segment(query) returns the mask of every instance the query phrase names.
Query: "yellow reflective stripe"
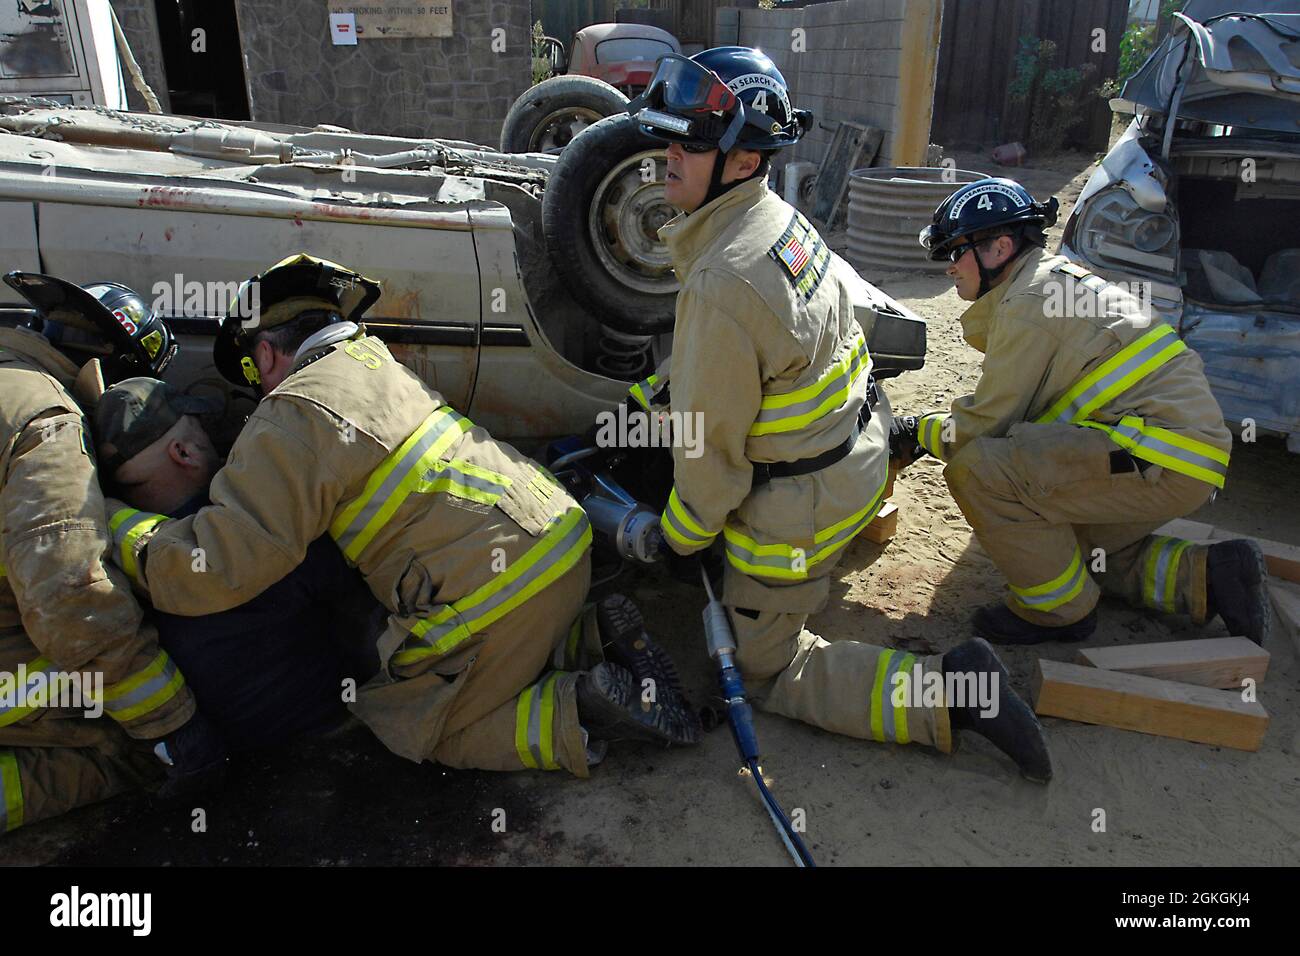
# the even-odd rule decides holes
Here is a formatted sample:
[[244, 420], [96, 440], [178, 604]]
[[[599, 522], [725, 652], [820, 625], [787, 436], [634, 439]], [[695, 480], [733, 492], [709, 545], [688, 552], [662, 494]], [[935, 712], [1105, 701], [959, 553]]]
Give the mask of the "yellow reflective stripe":
[[1055, 422], [1078, 423], [1089, 416], [1091, 412], [1113, 400], [1145, 376], [1187, 348], [1172, 327], [1159, 322], [1156, 327], [1108, 359], [1073, 385], [1036, 421], [1040, 423]]
[[0, 702], [0, 727], [8, 726], [24, 718], [37, 709], [47, 704], [49, 687], [48, 676], [57, 670], [52, 661], [44, 657], [40, 657], [25, 665], [29, 685], [35, 683], [34, 674], [46, 674], [48, 680], [41, 682], [41, 686], [32, 688], [25, 693], [26, 705], [17, 707], [18, 689], [18, 675], [7, 673], [0, 677], [0, 697], [14, 699], [16, 705], [8, 707]]
[[472, 422], [444, 405], [433, 411], [410, 436], [371, 473], [360, 495], [344, 506], [331, 524], [330, 533], [348, 559], [355, 562], [369, 544], [452, 444], [472, 426]]
[[554, 526], [519, 559], [492, 580], [454, 603], [447, 605], [413, 625], [406, 645], [391, 660], [399, 666], [415, 662], [429, 656], [444, 654], [472, 635], [477, 633], [513, 610], [575, 566], [591, 542], [591, 528], [581, 508], [572, 508], [553, 522]]
[[800, 430], [838, 408], [848, 399], [851, 389], [863, 372], [871, 369], [871, 362], [864, 337], [860, 331], [850, 342], [850, 351], [833, 365], [814, 383], [791, 392], [764, 396], [761, 400], [758, 416], [747, 434], [751, 437]]
[[651, 403], [655, 387], [659, 381], [659, 377], [655, 373], [646, 379], [630, 387], [629, 394], [646, 411], [651, 411]]
[[869, 704], [869, 720], [872, 739], [882, 742], [886, 739], [884, 735], [884, 719], [883, 715], [886, 697], [890, 689], [885, 687], [885, 678], [888, 671], [890, 662], [896, 652], [888, 649], [883, 651], [877, 659], [876, 671], [872, 686]]
[[1192, 542], [1165, 536], [1155, 536], [1153, 543], [1147, 553], [1144, 569], [1142, 594], [1144, 604], [1154, 609], [1173, 613], [1176, 609], [1176, 589], [1178, 569], [1184, 551], [1191, 546]]
[[529, 688], [517, 698], [515, 741], [516, 751], [525, 768], [552, 770], [561, 768], [554, 758], [554, 740], [555, 684], [560, 672], [553, 672]]
[[674, 486], [670, 493], [668, 503], [661, 516], [661, 527], [665, 534], [683, 547], [693, 550], [699, 550], [709, 545], [717, 536], [718, 532], [708, 532], [697, 523], [686, 511]]
[[[911, 740], [907, 722], [907, 715], [910, 702], [907, 698], [902, 706], [894, 707], [891, 694], [891, 704], [893, 723], [893, 739], [900, 744], [908, 744]], [[908, 653], [903, 656], [894, 673], [902, 672], [908, 674], [909, 682], [914, 678], [915, 655]], [[912, 688], [908, 688], [918, 695], [922, 688]]]
[[941, 437], [943, 426], [949, 416], [945, 413], [929, 413], [920, 419], [917, 438], [919, 444], [927, 451], [934, 456], [943, 459], [943, 443]]
[[1116, 426], [1087, 421], [1077, 424], [1105, 432], [1119, 446], [1129, 451], [1131, 455], [1211, 484], [1219, 488], [1224, 487], [1229, 461], [1229, 453], [1208, 444], [1157, 426], [1147, 426], [1142, 418], [1135, 416], [1124, 416]]
[[167, 516], [143, 512], [129, 508], [124, 508], [115, 513], [110, 519], [110, 532], [119, 555], [119, 562], [124, 572], [136, 583], [140, 582], [139, 570], [136, 558], [136, 547], [141, 537], [151, 532], [159, 525], [169, 520]]
[[1018, 603], [1027, 608], [1045, 612], [1060, 607], [1076, 597], [1082, 590], [1087, 578], [1079, 549], [1076, 547], [1073, 558], [1066, 570], [1055, 578], [1045, 583], [1026, 588], [1009, 585], [1010, 589]]
[[0, 563], [0, 578], [7, 577], [7, 570], [6, 566], [2, 563]]
[[24, 821], [24, 805], [20, 777], [15, 752], [11, 749], [0, 750], [0, 787], [3, 791], [3, 801], [0, 805], [0, 833], [8, 832], [22, 826]]
[[414, 490], [420, 493], [447, 493], [460, 498], [488, 505], [494, 505], [513, 483], [509, 477], [460, 459], [453, 459], [440, 469], [432, 480], [419, 479]]
[[867, 505], [862, 509], [826, 528], [814, 533], [812, 553], [786, 543], [760, 544], [754, 539], [730, 525], [724, 528], [727, 560], [736, 568], [749, 575], [790, 580], [802, 580], [807, 578], [810, 569], [845, 547], [874, 519], [880, 508], [887, 483], [887, 477]]
[[532, 710], [532, 702], [537, 690], [536, 685], [531, 685], [517, 698], [516, 709], [516, 720], [515, 741], [516, 751], [523, 766], [530, 769], [538, 769], [538, 764], [529, 747], [528, 738], [528, 728], [529, 716]]
[[183, 675], [165, 651], [160, 651], [148, 666], [127, 678], [106, 687], [103, 694], [104, 708], [114, 720], [123, 723], [128, 722], [153, 711], [170, 700], [184, 683]]

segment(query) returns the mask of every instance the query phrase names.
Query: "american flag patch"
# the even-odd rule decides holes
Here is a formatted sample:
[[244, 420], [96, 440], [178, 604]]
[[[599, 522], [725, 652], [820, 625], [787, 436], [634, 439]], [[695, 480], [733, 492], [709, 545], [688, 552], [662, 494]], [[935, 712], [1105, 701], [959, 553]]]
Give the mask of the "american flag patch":
[[776, 261], [780, 263], [800, 298], [805, 302], [809, 301], [820, 285], [828, 269], [831, 256], [829, 249], [808, 221], [796, 211], [781, 236], [769, 250], [769, 255]]
[[791, 237], [779, 253], [779, 257], [786, 265], [793, 276], [798, 277], [809, 261], [808, 253], [797, 239]]

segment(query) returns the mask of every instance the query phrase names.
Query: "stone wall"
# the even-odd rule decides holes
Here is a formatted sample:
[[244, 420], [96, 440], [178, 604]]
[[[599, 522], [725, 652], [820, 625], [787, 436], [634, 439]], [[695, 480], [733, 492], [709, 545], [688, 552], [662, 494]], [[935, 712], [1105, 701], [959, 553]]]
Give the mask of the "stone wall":
[[[366, 132], [399, 136], [461, 139], [496, 147], [502, 122], [512, 102], [530, 84], [529, 0], [453, 0], [453, 36], [442, 38], [365, 39], [355, 46], [333, 46], [329, 36], [327, 4], [320, 0], [236, 0], [252, 113], [254, 120], [309, 126], [331, 124]], [[504, 28], [505, 51], [493, 52], [493, 29]]]
[[[839, 0], [798, 9], [780, 10], [725, 8], [718, 9], [716, 43], [760, 47], [772, 58], [787, 80], [795, 107], [812, 110], [817, 122], [810, 134], [782, 161], [803, 160], [819, 163], [831, 141], [835, 121], [848, 120], [868, 124], [885, 131], [877, 165], [896, 166], [896, 143], [901, 129], [898, 105], [900, 98], [900, 61], [904, 40], [904, 0]], [[796, 29], [802, 29], [802, 51], [795, 50]], [[823, 130], [822, 121], [833, 127]]]
[[[168, 88], [154, 0], [111, 0], [111, 5], [121, 25], [129, 45], [145, 79], [158, 98], [165, 113], [170, 109]], [[137, 91], [124, 65], [123, 72], [130, 110], [147, 112], [147, 107], [143, 98]]]

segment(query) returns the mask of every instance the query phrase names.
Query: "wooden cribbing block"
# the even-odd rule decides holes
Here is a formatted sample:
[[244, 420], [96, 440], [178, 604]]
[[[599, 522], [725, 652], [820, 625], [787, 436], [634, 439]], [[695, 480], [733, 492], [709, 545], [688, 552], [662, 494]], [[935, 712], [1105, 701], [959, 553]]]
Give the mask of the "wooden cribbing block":
[[861, 533], [864, 538], [878, 544], [884, 544], [891, 540], [897, 533], [898, 509], [894, 504], [886, 502], [881, 508], [877, 515]]
[[1264, 680], [1270, 657], [1270, 653], [1246, 638], [1237, 636], [1221, 638], [1087, 648], [1081, 649], [1076, 655], [1076, 663], [1119, 672], [1135, 674], [1209, 687], [1241, 690], [1243, 678], [1251, 678], [1258, 684]]
[[1259, 703], [1242, 701], [1241, 693], [1167, 681], [1156, 678], [1040, 659], [1032, 690], [1037, 714], [1256, 752], [1260, 747], [1270, 719]]
[[1156, 533], [1190, 540], [1200, 543], [1208, 543], [1244, 537], [1255, 540], [1263, 551], [1270, 576], [1300, 584], [1300, 547], [1234, 532], [1203, 523], [1179, 519], [1165, 524]]
[[886, 500], [892, 499], [893, 495], [896, 478], [900, 470], [894, 459], [890, 459], [888, 467], [888, 472], [887, 481], [883, 497]]
[[1288, 634], [1298, 654], [1300, 654], [1300, 586], [1283, 581], [1273, 580], [1268, 584], [1275, 613], [1275, 619], [1282, 630]]

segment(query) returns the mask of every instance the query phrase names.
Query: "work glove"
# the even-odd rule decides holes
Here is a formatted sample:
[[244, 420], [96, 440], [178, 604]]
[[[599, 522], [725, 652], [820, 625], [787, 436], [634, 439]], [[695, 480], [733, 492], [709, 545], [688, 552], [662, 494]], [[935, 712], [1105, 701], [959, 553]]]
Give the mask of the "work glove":
[[897, 460], [901, 467], [906, 467], [928, 452], [918, 442], [919, 417], [910, 416], [894, 416], [891, 422], [889, 441], [890, 457]]
[[227, 750], [225, 740], [212, 722], [197, 710], [188, 722], [161, 740], [154, 748], [154, 754], [167, 766], [166, 779], [156, 795], [165, 801], [188, 796], [216, 787], [223, 781], [227, 762]]
[[711, 586], [716, 596], [721, 592], [724, 562], [720, 539], [707, 548], [685, 556], [677, 554], [665, 540], [662, 546], [662, 551], [670, 575], [677, 581], [702, 589], [701, 569], [707, 572]]

